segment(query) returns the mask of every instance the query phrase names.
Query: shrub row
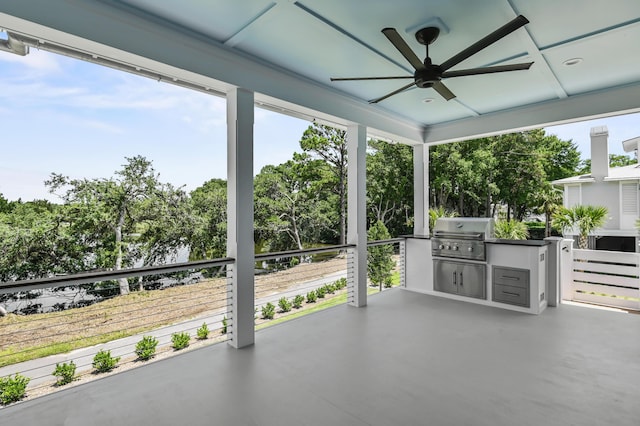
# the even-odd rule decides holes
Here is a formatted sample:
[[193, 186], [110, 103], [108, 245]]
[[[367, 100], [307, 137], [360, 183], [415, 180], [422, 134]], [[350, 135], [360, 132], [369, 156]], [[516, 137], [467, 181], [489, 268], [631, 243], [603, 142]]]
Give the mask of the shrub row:
[[[293, 309], [300, 309], [305, 300], [307, 304], [315, 303], [319, 299], [323, 298], [328, 294], [333, 294], [337, 291], [344, 289], [347, 285], [347, 281], [346, 278], [340, 278], [333, 283], [325, 285], [309, 292], [305, 295], [296, 295], [294, 298], [290, 300], [285, 297], [279, 299], [278, 304], [279, 312], [284, 313], [291, 311]], [[261, 308], [261, 319], [273, 319], [276, 312], [276, 307], [273, 303], [269, 302]], [[226, 330], [226, 326], [223, 319], [223, 325], [225, 325], [225, 332]]]

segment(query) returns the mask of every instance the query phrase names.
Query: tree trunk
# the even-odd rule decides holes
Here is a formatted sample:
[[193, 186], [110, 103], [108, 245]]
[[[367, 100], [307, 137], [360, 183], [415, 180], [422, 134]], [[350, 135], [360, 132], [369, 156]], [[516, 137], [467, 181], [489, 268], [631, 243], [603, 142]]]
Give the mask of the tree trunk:
[[[115, 266], [115, 270], [118, 271], [122, 269], [123, 254], [122, 251], [122, 229], [124, 225], [125, 215], [124, 209], [122, 209], [119, 216], [118, 224], [115, 229], [116, 257]], [[120, 278], [116, 281], [118, 281], [120, 293], [121, 295], [125, 295], [129, 293], [129, 286], [127, 278]]]
[[588, 247], [588, 235], [584, 235], [580, 234], [579, 237], [578, 245], [580, 249], [587, 249]]

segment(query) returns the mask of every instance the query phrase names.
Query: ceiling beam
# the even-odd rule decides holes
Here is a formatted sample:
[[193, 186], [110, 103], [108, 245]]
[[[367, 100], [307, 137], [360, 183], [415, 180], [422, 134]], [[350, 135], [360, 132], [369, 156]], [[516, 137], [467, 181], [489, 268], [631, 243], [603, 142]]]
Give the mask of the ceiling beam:
[[562, 99], [548, 101], [509, 110], [487, 114], [480, 117], [458, 120], [442, 124], [430, 126], [425, 129], [425, 144], [436, 144], [477, 138], [543, 127], [640, 111], [640, 83], [635, 83], [614, 88], [577, 95]]

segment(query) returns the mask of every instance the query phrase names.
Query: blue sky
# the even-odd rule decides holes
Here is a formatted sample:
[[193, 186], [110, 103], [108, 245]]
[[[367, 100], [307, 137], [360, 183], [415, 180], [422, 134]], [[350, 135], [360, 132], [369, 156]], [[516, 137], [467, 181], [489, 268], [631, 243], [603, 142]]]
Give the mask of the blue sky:
[[[55, 201], [55, 197], [47, 192], [43, 182], [53, 172], [75, 177], [101, 178], [111, 176], [125, 162], [124, 157], [143, 155], [152, 161], [162, 180], [194, 190], [209, 178], [226, 178], [226, 109], [224, 99], [188, 90], [69, 58], [32, 49], [25, 58], [0, 51], [0, 130], [0, 193], [10, 200], [45, 198]], [[256, 171], [267, 164], [279, 164], [291, 158], [293, 151], [299, 151], [299, 141], [309, 122], [256, 108], [254, 166]], [[586, 159], [589, 155], [589, 129], [596, 125], [606, 125], [609, 130], [610, 153], [622, 154], [621, 141], [640, 135], [640, 114], [635, 114], [547, 128], [562, 139], [573, 139]]]

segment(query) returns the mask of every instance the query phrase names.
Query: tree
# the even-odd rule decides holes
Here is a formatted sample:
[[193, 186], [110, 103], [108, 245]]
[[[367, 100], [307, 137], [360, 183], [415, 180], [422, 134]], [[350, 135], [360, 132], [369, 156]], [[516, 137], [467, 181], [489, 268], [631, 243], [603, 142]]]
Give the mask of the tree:
[[601, 206], [581, 205], [577, 205], [571, 208], [567, 208], [563, 207], [559, 208], [553, 216], [553, 226], [561, 230], [565, 233], [573, 230], [577, 230], [579, 236], [578, 247], [581, 249], [588, 249], [588, 234], [605, 223], [608, 211], [606, 207]]
[[191, 201], [195, 220], [194, 229], [190, 236], [189, 244], [190, 248], [190, 260], [196, 260], [220, 258], [226, 256], [227, 218], [227, 181], [220, 179], [211, 179], [191, 192]]
[[8, 213], [10, 212], [12, 208], [12, 204], [5, 198], [4, 197], [2, 193], [0, 193], [0, 213]]
[[322, 175], [326, 173], [328, 166], [323, 160], [310, 161], [306, 158], [302, 159], [298, 156], [294, 156], [294, 160], [290, 160], [278, 166], [265, 166], [255, 179], [255, 211], [256, 229], [261, 239], [270, 241], [269, 245], [271, 250], [303, 249], [305, 244], [311, 242], [322, 242], [322, 235], [325, 230], [333, 232], [334, 219], [329, 212], [333, 208], [327, 201], [327, 192], [322, 187]]
[[[392, 257], [393, 249], [391, 245], [379, 245], [368, 248], [368, 261], [367, 266], [369, 278], [373, 285], [378, 285], [381, 292], [383, 286], [391, 286], [391, 271], [393, 270], [394, 264]], [[388, 231], [382, 221], [377, 221], [368, 231], [368, 241], [374, 241], [385, 240], [390, 238]]]
[[87, 251], [80, 242], [76, 240], [70, 231], [69, 226], [63, 219], [64, 206], [56, 205], [44, 200], [37, 200], [32, 202], [19, 202], [13, 203], [13, 209], [8, 213], [0, 213], [0, 281], [21, 280], [46, 277], [51, 275], [81, 271], [87, 269]]
[[373, 224], [379, 220], [383, 222], [391, 235], [402, 235], [410, 232], [410, 228], [413, 218], [413, 155], [411, 146], [375, 140], [369, 140], [369, 146], [370, 150], [367, 154], [367, 201], [368, 223]]
[[302, 150], [306, 153], [311, 155], [310, 159], [320, 159], [327, 163], [330, 167], [330, 176], [325, 176], [326, 182], [333, 187], [334, 191], [338, 194], [339, 230], [339, 244], [345, 244], [346, 238], [346, 212], [347, 206], [346, 202], [347, 182], [347, 155], [346, 132], [332, 127], [318, 124], [314, 122], [304, 133], [300, 143]]
[[551, 223], [553, 214], [558, 208], [562, 206], [563, 198], [563, 192], [560, 190], [552, 186], [549, 182], [545, 182], [544, 186], [536, 193], [536, 202], [537, 206], [534, 210], [534, 212], [545, 215], [545, 237], [551, 237]]
[[[52, 172], [51, 179], [45, 182], [52, 194], [57, 192], [65, 203], [66, 219], [74, 236], [90, 250], [95, 266], [119, 270], [141, 259], [147, 264], [175, 252], [187, 242], [186, 234], [191, 227], [188, 223], [191, 216], [188, 212], [184, 192], [168, 184], [161, 183], [150, 161], [141, 156], [126, 158], [127, 162], [121, 170], [115, 172], [115, 177], [107, 179], [72, 179]], [[117, 280], [120, 294], [126, 294], [130, 291], [127, 278], [122, 278]]]
[[[626, 155], [609, 154], [609, 167], [620, 167], [629, 165], [636, 164], [636, 159]], [[580, 168], [578, 169], [577, 174], [590, 174], [591, 170], [591, 159], [586, 159], [580, 164]]]

